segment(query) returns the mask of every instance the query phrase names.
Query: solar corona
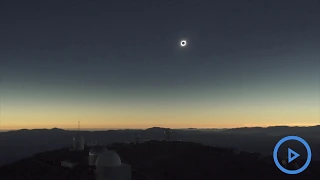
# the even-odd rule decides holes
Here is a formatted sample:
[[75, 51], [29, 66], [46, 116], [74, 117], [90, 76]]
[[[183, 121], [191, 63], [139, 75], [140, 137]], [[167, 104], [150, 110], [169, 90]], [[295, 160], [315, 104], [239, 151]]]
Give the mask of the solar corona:
[[180, 43], [180, 46], [183, 47], [187, 45], [187, 44], [186, 40], [182, 40]]

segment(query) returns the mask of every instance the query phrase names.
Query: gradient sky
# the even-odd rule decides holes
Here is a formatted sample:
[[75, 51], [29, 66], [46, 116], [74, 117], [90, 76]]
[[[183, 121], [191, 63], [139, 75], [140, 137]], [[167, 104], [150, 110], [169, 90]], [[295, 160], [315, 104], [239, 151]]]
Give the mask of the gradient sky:
[[[80, 119], [82, 128], [145, 128], [156, 126], [179, 128], [193, 127], [198, 128], [214, 128], [248, 126], [291, 125], [320, 125], [320, 2], [316, 0], [303, 1], [299, 0], [259, 0], [255, 1], [223, 0], [187, 0], [183, 1], [173, 0], [152, 1], [146, 0], [59, 0], [45, 1], [5, 0], [0, 2], [0, 75], [1, 129], [36, 128], [76, 128]], [[188, 46], [181, 48], [178, 42], [183, 39], [188, 40]]]

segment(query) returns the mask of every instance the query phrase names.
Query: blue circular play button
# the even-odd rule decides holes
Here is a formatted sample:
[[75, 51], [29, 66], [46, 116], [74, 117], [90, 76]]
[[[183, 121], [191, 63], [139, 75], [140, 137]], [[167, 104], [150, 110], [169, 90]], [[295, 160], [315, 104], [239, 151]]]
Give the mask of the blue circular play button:
[[[273, 158], [276, 165], [281, 171], [287, 174], [297, 174], [303, 172], [309, 165], [311, 161], [312, 154], [311, 149], [307, 142], [303, 139], [297, 136], [288, 136], [283, 138], [276, 144], [276, 145], [273, 152]], [[305, 147], [307, 151], [307, 159], [304, 165], [300, 168], [296, 170], [289, 170], [285, 168], [279, 163], [278, 156], [278, 151], [280, 147], [284, 142], [285, 142], [290, 140], [294, 140], [299, 142], [303, 144]], [[288, 163], [292, 162], [295, 159], [301, 155], [289, 148], [288, 149]]]

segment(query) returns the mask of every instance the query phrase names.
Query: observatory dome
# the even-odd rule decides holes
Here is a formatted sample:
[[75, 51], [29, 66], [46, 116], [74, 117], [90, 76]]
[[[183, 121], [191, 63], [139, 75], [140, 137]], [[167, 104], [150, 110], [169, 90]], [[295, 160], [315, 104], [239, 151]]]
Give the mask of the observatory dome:
[[89, 166], [95, 166], [97, 158], [98, 158], [98, 156], [106, 151], [108, 151], [107, 148], [106, 148], [103, 146], [95, 146], [91, 148], [89, 152]]
[[73, 138], [73, 150], [83, 150], [84, 148], [85, 140], [84, 142], [84, 137], [79, 133], [77, 133]]
[[118, 154], [112, 151], [106, 151], [104, 152], [98, 156], [97, 161], [96, 159], [96, 164], [94, 164], [98, 167], [109, 167], [120, 166], [122, 164], [121, 161], [121, 160]]
[[106, 147], [102, 146], [95, 146], [91, 148], [89, 152], [89, 155], [98, 155], [108, 150]]

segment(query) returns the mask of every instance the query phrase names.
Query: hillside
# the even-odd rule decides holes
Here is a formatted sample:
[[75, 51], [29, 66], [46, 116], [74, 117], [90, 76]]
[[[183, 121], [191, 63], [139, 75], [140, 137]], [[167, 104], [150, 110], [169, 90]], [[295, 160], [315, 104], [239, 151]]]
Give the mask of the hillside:
[[[319, 126], [314, 126], [312, 127], [280, 127], [258, 128], [242, 128], [225, 130], [218, 132], [215, 130], [206, 129], [205, 131], [200, 129], [185, 130], [177, 129], [173, 129], [172, 139], [176, 139], [177, 138], [183, 141], [200, 143], [211, 146], [228, 147], [236, 148], [244, 151], [261, 153], [269, 156], [272, 152], [275, 144], [286, 135], [297, 135], [305, 139], [312, 148], [313, 154], [313, 159], [320, 159], [320, 133]], [[65, 147], [71, 146], [73, 135], [77, 132], [55, 128], [53, 129], [42, 129], [26, 130], [28, 129], [0, 133], [0, 166], [24, 158], [31, 156], [36, 153], [57, 149]], [[159, 140], [164, 139], [164, 132], [165, 128], [157, 127], [144, 130], [118, 130], [96, 131], [81, 131], [81, 134], [84, 136], [86, 143], [98, 142], [107, 145], [118, 142], [133, 141], [136, 134], [142, 139]]]
[[[117, 151], [123, 162], [130, 164], [133, 170], [132, 172], [133, 180], [137, 179], [170, 180], [179, 180], [232, 179], [238, 178], [247, 179], [319, 179], [320, 175], [319, 171], [320, 167], [319, 162], [312, 162], [306, 171], [298, 175], [290, 176], [284, 174], [277, 169], [273, 162], [272, 157], [264, 157], [256, 153], [236, 152], [232, 149], [210, 147], [196, 143], [176, 141], [149, 141], [144, 143], [132, 144], [115, 143], [107, 148], [111, 150]], [[94, 179], [93, 172], [86, 166], [89, 148], [82, 152], [75, 154], [70, 153], [67, 148], [45, 152], [37, 154], [32, 157], [1, 167], [0, 172], [2, 180], [37, 179], [57, 179], [61, 180], [68, 179]], [[76, 168], [72, 170], [60, 167], [60, 161], [69, 156], [76, 156], [80, 158], [82, 163]]]

